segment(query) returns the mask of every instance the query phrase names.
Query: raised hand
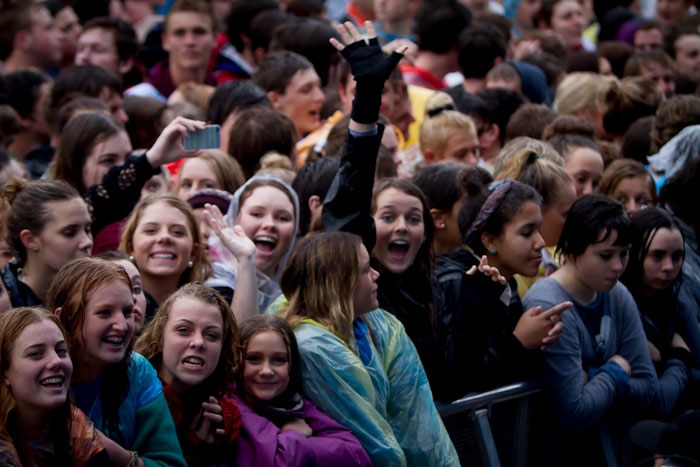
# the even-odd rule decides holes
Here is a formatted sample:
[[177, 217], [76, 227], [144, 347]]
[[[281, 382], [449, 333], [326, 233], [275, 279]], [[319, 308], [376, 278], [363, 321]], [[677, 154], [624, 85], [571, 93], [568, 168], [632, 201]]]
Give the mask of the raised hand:
[[242, 227], [237, 225], [232, 228], [225, 221], [222, 214], [216, 206], [206, 203], [204, 215], [206, 220], [220, 239], [224, 245], [233, 255], [238, 261], [255, 259], [256, 247], [252, 240], [245, 234]]
[[333, 37], [328, 40], [338, 50], [348, 63], [352, 74], [357, 84], [350, 117], [356, 122], [363, 124], [373, 124], [378, 120], [381, 97], [385, 82], [402, 57], [402, 53], [407, 47], [402, 47], [399, 52], [392, 52], [389, 56], [385, 55], [378, 43], [373, 25], [369, 21], [365, 23], [367, 33], [367, 41], [352, 23], [346, 22], [337, 26], [342, 42]]
[[477, 271], [481, 272], [486, 276], [491, 278], [493, 282], [498, 282], [505, 286], [506, 282], [506, 278], [502, 276], [497, 268], [488, 265], [488, 260], [486, 255], [481, 257], [480, 262], [478, 266], [472, 266], [465, 274], [471, 275], [475, 275]]
[[563, 330], [563, 323], [561, 317], [562, 313], [574, 305], [570, 302], [563, 302], [545, 311], [539, 306], [533, 307], [524, 312], [516, 325], [513, 333], [526, 349], [532, 349], [539, 348], [543, 350], [556, 341]]
[[181, 117], [177, 117], [167, 125], [151, 148], [147, 151], [146, 156], [151, 166], [156, 167], [187, 157], [194, 157], [200, 155], [202, 150], [185, 150], [183, 144], [183, 137], [190, 131], [205, 129], [205, 122], [192, 120]]

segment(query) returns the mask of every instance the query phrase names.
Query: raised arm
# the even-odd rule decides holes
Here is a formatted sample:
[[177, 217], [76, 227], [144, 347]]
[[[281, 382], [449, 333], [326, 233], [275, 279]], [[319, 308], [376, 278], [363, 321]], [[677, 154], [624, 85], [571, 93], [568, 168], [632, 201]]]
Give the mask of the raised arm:
[[376, 161], [384, 126], [377, 125], [384, 83], [403, 55], [395, 52], [386, 57], [379, 45], [371, 22], [366, 22], [366, 26], [369, 40], [365, 40], [352, 23], [345, 23], [337, 26], [343, 42], [331, 37], [330, 42], [348, 62], [353, 76], [357, 84], [353, 101], [348, 134], [342, 156], [339, 170], [326, 196], [323, 209], [323, 225], [326, 230], [344, 230], [361, 235], [367, 248], [371, 251], [376, 239], [374, 222], [370, 215], [370, 208]]

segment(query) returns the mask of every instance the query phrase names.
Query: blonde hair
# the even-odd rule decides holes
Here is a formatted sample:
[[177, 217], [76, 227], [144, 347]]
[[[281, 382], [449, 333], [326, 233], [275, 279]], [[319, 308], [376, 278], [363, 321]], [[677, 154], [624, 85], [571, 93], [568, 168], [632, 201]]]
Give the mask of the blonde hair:
[[477, 135], [476, 125], [470, 117], [456, 110], [453, 99], [447, 94], [443, 92], [436, 92], [426, 101], [426, 114], [421, 124], [419, 132], [419, 142], [421, 151], [424, 152], [427, 148], [439, 155], [443, 155], [448, 139], [457, 132], [470, 131]]
[[577, 115], [577, 112], [582, 109], [593, 110], [599, 107], [601, 104], [599, 93], [601, 89], [605, 89], [609, 83], [616, 81], [615, 78], [600, 75], [588, 72], [574, 72], [567, 75], [558, 86], [556, 92], [556, 96], [553, 103], [553, 110], [559, 115]]
[[535, 152], [542, 158], [551, 161], [557, 165], [563, 166], [564, 162], [564, 158], [557, 152], [551, 144], [540, 140], [524, 136], [521, 136], [509, 141], [501, 150], [497, 156], [493, 173], [496, 179], [510, 178], [517, 179], [517, 174], [520, 169], [514, 161], [514, 157], [522, 151], [527, 150]]
[[354, 292], [360, 278], [359, 252], [362, 241], [359, 236], [345, 232], [335, 231], [328, 231], [309, 234], [298, 242], [280, 279], [280, 287], [289, 301], [287, 306], [279, 310], [278, 314], [293, 327], [306, 318], [313, 319], [323, 325], [349, 345], [352, 337], [352, 323], [355, 317], [353, 304]]
[[[228, 154], [218, 149], [206, 149], [197, 157], [206, 162], [215, 174], [221, 190], [228, 192], [232, 194], [241, 186], [245, 183], [245, 178], [243, 170], [237, 160]], [[178, 177], [177, 186], [175, 192], [179, 192], [182, 184], [182, 178]], [[180, 168], [180, 173], [182, 173], [183, 168], [187, 163], [189, 159], [185, 159]]]

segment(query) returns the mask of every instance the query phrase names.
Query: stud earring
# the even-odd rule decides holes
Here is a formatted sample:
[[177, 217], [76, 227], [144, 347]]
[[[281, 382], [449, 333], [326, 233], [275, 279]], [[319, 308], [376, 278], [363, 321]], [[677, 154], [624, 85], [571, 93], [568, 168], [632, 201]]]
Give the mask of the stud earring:
[[443, 223], [439, 225], [440, 230], [441, 229], [444, 229], [445, 228], [445, 224]]
[[192, 268], [193, 267], [193, 263], [194, 262], [190, 261], [188, 263], [188, 268]]
[[134, 261], [134, 257], [135, 256], [131, 255], [128, 257], [129, 261], [133, 263]]
[[491, 249], [490, 252], [491, 255], [496, 255], [497, 253], [497, 249], [493, 248], [495, 249]]

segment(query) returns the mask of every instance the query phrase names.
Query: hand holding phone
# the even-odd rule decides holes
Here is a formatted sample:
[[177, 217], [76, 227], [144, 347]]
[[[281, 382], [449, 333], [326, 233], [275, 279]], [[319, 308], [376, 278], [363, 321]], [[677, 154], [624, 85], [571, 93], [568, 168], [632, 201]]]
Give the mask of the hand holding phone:
[[216, 149], [220, 148], [220, 125], [206, 125], [204, 129], [200, 130], [190, 131], [183, 139], [183, 145], [185, 150]]

